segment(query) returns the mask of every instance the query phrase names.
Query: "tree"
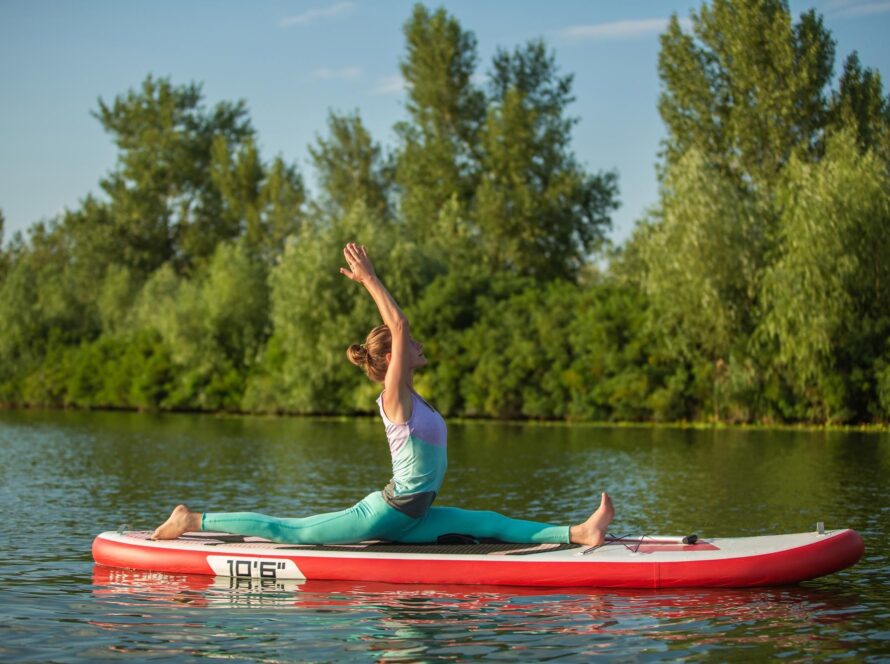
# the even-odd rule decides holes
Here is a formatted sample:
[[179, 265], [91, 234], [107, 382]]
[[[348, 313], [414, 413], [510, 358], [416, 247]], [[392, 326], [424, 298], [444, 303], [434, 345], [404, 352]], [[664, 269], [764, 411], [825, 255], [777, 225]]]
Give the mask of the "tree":
[[357, 112], [351, 115], [339, 115], [332, 112], [328, 118], [329, 139], [316, 136], [316, 145], [309, 148], [321, 188], [321, 206], [328, 218], [344, 216], [359, 201], [372, 214], [385, 218], [391, 217], [390, 205], [391, 175], [388, 165], [384, 163], [379, 145], [374, 143]]
[[99, 183], [111, 199], [115, 228], [123, 243], [123, 262], [145, 276], [170, 259], [183, 269], [209, 258], [220, 241], [237, 237], [241, 229], [231, 216], [223, 214], [221, 197], [210, 176], [214, 142], [221, 138], [230, 150], [254, 135], [244, 102], [217, 104], [210, 112], [203, 108], [201, 87], [195, 83], [176, 87], [166, 78], [156, 79], [149, 75], [139, 90], [118, 96], [110, 106], [101, 99], [94, 115], [113, 138], [119, 150], [117, 168]]
[[614, 173], [589, 175], [581, 169], [570, 150], [571, 129], [577, 120], [566, 116], [566, 107], [571, 101], [571, 76], [560, 77], [555, 60], [542, 41], [534, 41], [511, 53], [500, 49], [495, 56], [490, 81], [490, 101], [486, 123], [480, 137], [482, 150], [482, 179], [476, 193], [475, 215], [485, 259], [492, 271], [507, 270], [539, 278], [572, 277], [585, 262], [589, 253], [601, 245], [610, 223], [609, 212], [616, 207], [617, 178]]
[[826, 87], [832, 75], [835, 45], [821, 18], [812, 10], [802, 14], [798, 23], [793, 23], [786, 0], [716, 0], [692, 13], [692, 35], [684, 32], [675, 14], [661, 38], [659, 71], [663, 86], [658, 108], [668, 132], [664, 145], [665, 164], [673, 163], [694, 147], [740, 188], [769, 191], [776, 177], [795, 151], [812, 158], [818, 156], [827, 114]]
[[[273, 160], [271, 167], [267, 168], [266, 178], [260, 190], [259, 200], [260, 214], [260, 231], [265, 239], [263, 245], [269, 248], [276, 257], [281, 254], [289, 237], [297, 235], [305, 222], [304, 205], [306, 201], [306, 193], [302, 177], [294, 166], [287, 165], [280, 157]], [[247, 233], [250, 242], [251, 233]]]
[[863, 151], [873, 149], [886, 161], [890, 164], [890, 98], [884, 97], [881, 77], [878, 71], [862, 67], [858, 55], [855, 51], [846, 59], [838, 90], [832, 98], [832, 108], [833, 124], [838, 128], [850, 127], [854, 129], [859, 147]]
[[867, 418], [869, 403], [878, 401], [869, 375], [885, 349], [890, 332], [890, 178], [885, 162], [873, 150], [860, 154], [855, 127], [830, 138], [825, 157], [818, 165], [794, 158], [789, 165], [783, 187], [782, 254], [766, 273], [763, 285], [765, 313], [760, 333], [778, 344], [776, 359], [786, 377], [809, 407], [808, 417], [823, 421]]
[[239, 228], [238, 235], [244, 237], [248, 247], [257, 254], [257, 258], [269, 263], [283, 250], [286, 238], [298, 232], [303, 220], [303, 207], [306, 197], [302, 178], [295, 167], [286, 165], [280, 157], [276, 158], [269, 167], [263, 164], [253, 138], [249, 137], [233, 150], [224, 136], [216, 136], [212, 147], [211, 178], [222, 197], [221, 215], [225, 217], [224, 227]]
[[651, 300], [652, 325], [658, 327], [669, 339], [670, 346], [678, 356], [687, 360], [702, 357], [707, 361], [727, 360], [733, 349], [740, 347], [753, 331], [766, 252], [762, 223], [769, 212], [741, 192], [696, 149], [690, 149], [683, 157], [670, 165], [663, 181], [659, 218], [646, 236], [641, 251], [646, 268], [642, 286]]
[[202, 271], [188, 279], [178, 276], [168, 263], [158, 269], [146, 283], [138, 297], [132, 316], [132, 326], [135, 330], [157, 332], [169, 352], [177, 373], [173, 388], [163, 406], [209, 409], [240, 409], [248, 371], [256, 361], [269, 332], [269, 300], [266, 265], [255, 259], [244, 239], [219, 244], [212, 258]]
[[2, 210], [0, 210], [0, 283], [1, 285], [9, 266], [9, 257], [3, 246], [5, 217], [4, 216]]
[[[692, 15], [692, 34], [685, 33], [675, 15], [661, 41], [658, 67], [664, 88], [658, 106], [668, 132], [659, 171], [663, 189], [645, 230], [636, 235], [626, 254], [645, 274], [640, 280], [651, 300], [651, 323], [686, 374], [684, 389], [696, 405], [722, 417], [730, 410], [747, 418], [778, 413], [783, 417], [842, 417], [845, 407], [864, 413], [863, 400], [874, 399], [873, 386], [848, 390], [854, 372], [868, 377], [873, 370], [848, 361], [825, 365], [824, 348], [832, 347], [831, 354], [876, 358], [875, 334], [856, 339], [835, 334], [834, 323], [797, 329], [817, 301], [826, 307], [817, 316], [837, 320], [837, 308], [845, 309], [842, 287], [812, 276], [828, 269], [845, 284], [844, 269], [832, 267], [837, 259], [847, 265], [859, 251], [837, 237], [834, 248], [825, 238], [839, 225], [856, 234], [870, 224], [863, 216], [875, 213], [880, 186], [830, 142], [833, 135], [852, 126], [862, 152], [877, 147], [885, 127], [886, 105], [877, 75], [862, 71], [855, 56], [847, 61], [840, 89], [829, 98], [828, 86], [833, 70], [834, 43], [820, 16], [810, 10], [793, 23], [787, 3], [779, 0], [715, 0]], [[872, 199], [841, 213], [833, 200], [842, 179], [839, 172], [860, 172], [865, 179], [856, 190]], [[825, 208], [819, 214], [804, 201], [817, 199], [816, 182], [825, 188]], [[818, 389], [813, 367], [818, 366], [824, 379]], [[825, 292], [834, 292], [840, 298], [823, 302]], [[827, 209], [847, 220], [827, 219]], [[818, 232], [808, 224], [822, 224]]]
[[[400, 66], [408, 94], [407, 108], [411, 121], [398, 124], [395, 128], [401, 142], [396, 161], [395, 178], [400, 194], [400, 215], [410, 236], [416, 242], [442, 247], [447, 258], [465, 257], [471, 250], [470, 205], [479, 179], [478, 134], [484, 121], [485, 107], [484, 95], [472, 81], [477, 61], [475, 36], [461, 29], [459, 22], [440, 8], [434, 14], [418, 3], [404, 27], [407, 53]], [[459, 247], [457, 254], [448, 250]]]
[[75, 275], [76, 267], [72, 262], [72, 244], [62, 225], [52, 221], [49, 225], [40, 221], [28, 230], [28, 244], [19, 247], [13, 255], [10, 270], [2, 285], [4, 292], [0, 297], [0, 316], [9, 326], [6, 330], [9, 335], [4, 345], [10, 353], [27, 357], [39, 357], [50, 340], [74, 342], [97, 333], [99, 324], [95, 303], [95, 283], [85, 283]]

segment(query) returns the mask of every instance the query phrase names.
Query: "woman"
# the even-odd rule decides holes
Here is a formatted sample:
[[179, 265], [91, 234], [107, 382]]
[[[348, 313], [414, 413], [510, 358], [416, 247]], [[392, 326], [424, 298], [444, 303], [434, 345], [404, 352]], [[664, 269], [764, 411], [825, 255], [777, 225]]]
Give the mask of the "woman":
[[346, 353], [350, 361], [364, 369], [369, 378], [384, 385], [377, 401], [385, 427], [393, 463], [393, 478], [383, 491], [374, 492], [348, 510], [299, 518], [278, 518], [255, 513], [194, 513], [183, 505], [177, 506], [167, 521], [154, 531], [153, 539], [174, 539], [185, 532], [220, 531], [266, 538], [277, 542], [299, 544], [340, 544], [375, 539], [412, 543], [436, 542], [441, 535], [454, 534], [493, 538], [510, 542], [570, 542], [589, 546], [601, 544], [614, 513], [610, 497], [603, 492], [600, 506], [585, 522], [572, 526], [560, 526], [508, 518], [494, 512], [430, 506], [442, 483], [447, 465], [446, 426], [442, 416], [413, 390], [413, 373], [427, 364], [421, 345], [410, 336], [408, 322], [393, 298], [376, 275], [365, 248], [350, 242], [343, 250], [348, 268], [340, 268], [341, 274], [365, 287], [378, 307], [383, 323], [369, 333], [364, 344], [350, 346]]

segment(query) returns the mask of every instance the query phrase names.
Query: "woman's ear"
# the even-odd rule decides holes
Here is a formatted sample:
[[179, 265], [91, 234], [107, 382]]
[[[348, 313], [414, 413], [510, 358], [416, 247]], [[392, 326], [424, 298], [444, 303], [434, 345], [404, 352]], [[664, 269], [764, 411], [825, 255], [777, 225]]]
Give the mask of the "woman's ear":
[[388, 365], [391, 361], [392, 353], [390, 352], [388, 353], [386, 353], [385, 357], [387, 364]]

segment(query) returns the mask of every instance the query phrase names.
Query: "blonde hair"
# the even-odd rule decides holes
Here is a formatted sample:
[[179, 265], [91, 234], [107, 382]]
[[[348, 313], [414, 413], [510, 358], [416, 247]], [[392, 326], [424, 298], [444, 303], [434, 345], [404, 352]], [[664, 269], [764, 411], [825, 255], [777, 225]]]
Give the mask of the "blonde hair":
[[362, 368], [370, 379], [380, 383], [384, 382], [388, 364], [386, 357], [391, 351], [392, 339], [390, 329], [385, 325], [379, 325], [369, 332], [364, 343], [350, 345], [346, 352], [347, 357], [351, 363]]

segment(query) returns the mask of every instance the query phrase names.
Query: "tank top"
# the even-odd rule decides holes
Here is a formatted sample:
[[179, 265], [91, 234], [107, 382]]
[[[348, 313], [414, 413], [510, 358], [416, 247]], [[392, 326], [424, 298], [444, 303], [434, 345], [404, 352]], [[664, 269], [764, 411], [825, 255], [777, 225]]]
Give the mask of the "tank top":
[[402, 424], [393, 423], [386, 416], [383, 406], [383, 393], [378, 397], [377, 402], [385, 428], [392, 459], [393, 477], [383, 491], [384, 500], [394, 508], [413, 518], [420, 518], [431, 505], [443, 481], [447, 466], [447, 427], [441, 415], [424, 400], [412, 391], [412, 413], [408, 421]]

